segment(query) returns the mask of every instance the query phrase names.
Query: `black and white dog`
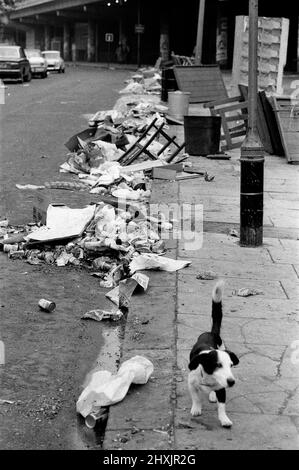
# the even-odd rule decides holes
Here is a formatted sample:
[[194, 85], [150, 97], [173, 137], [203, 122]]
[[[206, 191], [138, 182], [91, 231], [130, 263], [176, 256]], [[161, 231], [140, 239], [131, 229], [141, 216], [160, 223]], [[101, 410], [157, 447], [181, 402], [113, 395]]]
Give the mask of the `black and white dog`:
[[218, 415], [220, 422], [223, 427], [231, 427], [232, 423], [226, 414], [225, 408], [226, 394], [226, 388], [231, 387], [235, 384], [235, 379], [232, 373], [231, 367], [238, 364], [239, 360], [233, 352], [226, 350], [220, 336], [220, 332], [222, 320], [222, 307], [223, 281], [219, 281], [213, 289], [212, 298], [212, 325], [211, 332], [206, 332], [200, 335], [197, 341], [191, 350], [189, 368], [188, 385], [192, 400], [191, 415], [196, 416], [201, 415], [202, 408], [201, 397], [203, 392], [208, 393], [210, 402], [218, 402]]

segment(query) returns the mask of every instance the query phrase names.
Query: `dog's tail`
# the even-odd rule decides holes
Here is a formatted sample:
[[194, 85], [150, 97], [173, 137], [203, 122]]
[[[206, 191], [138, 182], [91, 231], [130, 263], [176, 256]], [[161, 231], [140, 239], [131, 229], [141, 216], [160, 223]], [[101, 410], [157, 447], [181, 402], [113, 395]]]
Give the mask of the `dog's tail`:
[[218, 335], [220, 335], [221, 326], [222, 320], [222, 297], [223, 293], [224, 281], [220, 280], [222, 281], [217, 282], [217, 283], [214, 288], [212, 294], [212, 326], [211, 333]]

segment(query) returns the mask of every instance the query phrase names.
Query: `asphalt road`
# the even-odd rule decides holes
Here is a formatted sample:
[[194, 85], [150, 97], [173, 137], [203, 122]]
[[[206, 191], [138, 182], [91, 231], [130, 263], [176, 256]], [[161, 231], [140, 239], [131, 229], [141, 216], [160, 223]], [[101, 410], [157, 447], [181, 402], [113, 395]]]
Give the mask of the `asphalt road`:
[[[5, 364], [0, 367], [0, 449], [84, 449], [101, 447], [101, 430], [88, 430], [76, 413], [75, 406], [87, 373], [97, 364], [104, 368], [114, 369], [118, 357], [120, 336], [123, 325], [117, 326], [81, 320], [82, 313], [95, 308], [108, 308], [109, 302], [104, 296], [105, 290], [99, 288], [97, 280], [81, 269], [73, 267], [33, 266], [19, 260], [8, 260], [6, 254], [0, 253], [0, 339], [5, 344]], [[0, 105], [1, 133], [0, 170], [0, 220], [6, 215], [12, 224], [21, 224], [32, 220], [32, 208], [37, 191], [24, 191], [16, 189], [15, 184], [42, 184], [47, 181], [68, 180], [71, 176], [59, 173], [59, 165], [65, 161], [67, 151], [63, 144], [74, 134], [87, 127], [87, 115], [102, 109], [111, 109], [119, 96], [118, 92], [128, 75], [128, 71], [96, 69], [79, 67], [67, 69], [65, 74], [51, 75], [46, 79], [33, 79], [29, 85], [6, 83], [5, 104]], [[91, 195], [80, 192], [60, 191], [48, 191], [48, 196], [58, 198], [64, 203], [79, 207], [91, 201]], [[41, 297], [56, 301], [57, 309], [51, 314], [40, 312], [38, 302]], [[14, 403], [3, 403], [1, 400], [9, 400]]]

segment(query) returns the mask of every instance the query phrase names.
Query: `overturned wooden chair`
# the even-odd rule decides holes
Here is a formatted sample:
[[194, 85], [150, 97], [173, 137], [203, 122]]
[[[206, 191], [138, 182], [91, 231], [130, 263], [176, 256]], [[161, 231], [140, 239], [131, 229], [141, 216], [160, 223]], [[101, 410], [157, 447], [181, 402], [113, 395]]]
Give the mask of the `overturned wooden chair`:
[[195, 63], [195, 58], [193, 57], [191, 57], [179, 55], [174, 54], [174, 52], [172, 52], [171, 55], [171, 57], [174, 63], [174, 65], [179, 66], [185, 66], [194, 65]]
[[[163, 129], [165, 122], [158, 126], [156, 123], [158, 118], [154, 118], [141, 135], [126, 151], [120, 158], [118, 161], [122, 166], [126, 166], [131, 164], [135, 160], [144, 152], [150, 159], [155, 160], [159, 159], [159, 157], [172, 143], [176, 149], [166, 158], [167, 162], [171, 162], [182, 150], [185, 146], [185, 143], [179, 145], [176, 141], [176, 136], [170, 137]], [[162, 136], [166, 142], [156, 154], [149, 150], [150, 144], [155, 140], [159, 140]]]
[[205, 103], [204, 107], [209, 109], [212, 116], [220, 116], [221, 118], [222, 128], [221, 141], [226, 141], [221, 144], [221, 150], [227, 150], [240, 147], [242, 141], [239, 137], [245, 136], [247, 131], [248, 111], [248, 102], [241, 94], [234, 97], [221, 99]]

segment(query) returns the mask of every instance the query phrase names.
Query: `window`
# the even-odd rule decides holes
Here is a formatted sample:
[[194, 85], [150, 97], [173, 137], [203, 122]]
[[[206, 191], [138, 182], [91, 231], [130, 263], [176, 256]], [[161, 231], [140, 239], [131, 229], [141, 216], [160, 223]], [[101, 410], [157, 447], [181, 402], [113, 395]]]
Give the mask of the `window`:
[[9, 47], [0, 47], [0, 57], [3, 58], [20, 58], [20, 55], [19, 48]]

